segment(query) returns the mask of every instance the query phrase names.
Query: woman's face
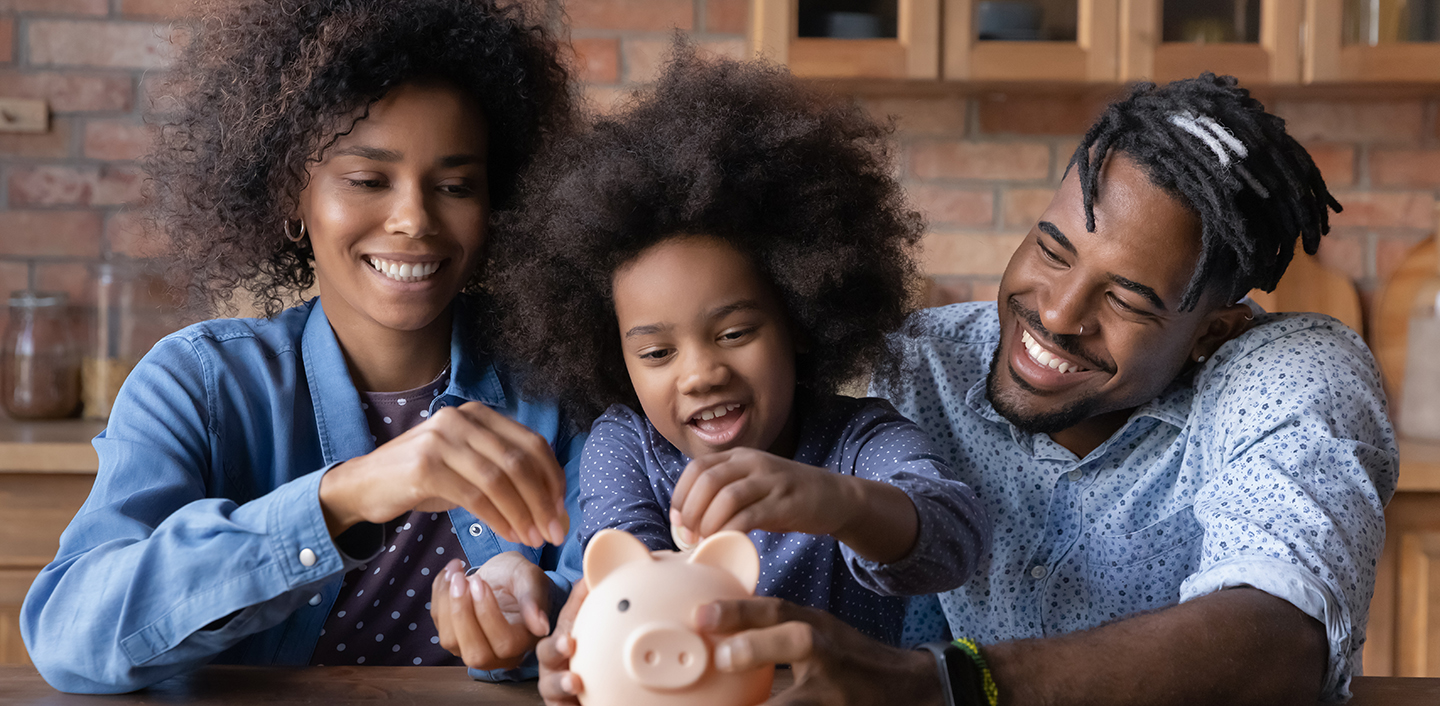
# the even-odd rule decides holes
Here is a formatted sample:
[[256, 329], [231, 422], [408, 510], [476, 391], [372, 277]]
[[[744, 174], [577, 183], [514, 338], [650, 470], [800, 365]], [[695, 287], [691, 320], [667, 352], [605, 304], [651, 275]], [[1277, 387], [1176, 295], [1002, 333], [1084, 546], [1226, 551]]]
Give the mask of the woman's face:
[[436, 321], [469, 280], [481, 260], [489, 212], [486, 127], [480, 107], [448, 84], [424, 82], [399, 85], [370, 107], [367, 115], [323, 153], [323, 160], [309, 167], [310, 182], [300, 196], [298, 218], [302, 219], [313, 247], [317, 281], [331, 325], [353, 331], [417, 331]]
[[660, 433], [690, 459], [736, 447], [750, 447], [788, 456], [794, 435], [792, 408], [795, 388], [795, 349], [780, 301], [747, 258], [722, 240], [700, 236], [670, 238], [645, 250], [613, 276], [613, 295], [625, 362], [643, 412]]

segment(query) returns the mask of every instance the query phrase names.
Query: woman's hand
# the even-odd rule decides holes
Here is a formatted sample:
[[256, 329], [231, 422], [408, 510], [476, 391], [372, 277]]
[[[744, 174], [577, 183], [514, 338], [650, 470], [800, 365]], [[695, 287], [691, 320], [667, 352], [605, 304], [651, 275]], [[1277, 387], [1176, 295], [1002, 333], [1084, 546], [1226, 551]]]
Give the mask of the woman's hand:
[[794, 704], [883, 705], [900, 703], [921, 706], [938, 706], [944, 702], [935, 658], [930, 653], [893, 648], [870, 639], [824, 611], [803, 607], [775, 598], [756, 598], [707, 604], [696, 609], [695, 622], [698, 630], [716, 636], [715, 665], [721, 671], [738, 672], [776, 664], [790, 664], [794, 675], [794, 685], [765, 702], [765, 706], [788, 706]]
[[548, 443], [533, 431], [476, 401], [439, 410], [431, 418], [366, 455], [341, 463], [326, 473], [320, 484], [320, 500], [332, 537], [361, 521], [382, 523], [412, 510], [442, 512], [460, 505], [508, 541], [540, 546], [547, 541], [557, 546], [565, 540], [569, 520], [564, 506], [565, 476]]
[[432, 584], [431, 616], [437, 628], [441, 646], [460, 657], [468, 667], [476, 669], [504, 669], [516, 667], [549, 631], [548, 611], [551, 581], [541, 569], [516, 552], [504, 552], [493, 557], [467, 578], [461, 560], [451, 560]]
[[550, 636], [540, 641], [536, 648], [537, 659], [539, 666], [539, 691], [547, 706], [579, 706], [578, 696], [584, 688], [579, 676], [569, 671], [569, 662], [574, 653], [574, 643], [571, 633], [576, 616], [588, 593], [588, 585], [583, 578], [575, 582], [569, 597], [557, 620], [555, 629]]
[[833, 536], [866, 559], [882, 563], [897, 561], [907, 555], [916, 543], [919, 517], [908, 495], [895, 486], [815, 467], [751, 448], [736, 448], [692, 460], [677, 483], [671, 499], [670, 521], [682, 540], [692, 544], [721, 530], [791, 532]]

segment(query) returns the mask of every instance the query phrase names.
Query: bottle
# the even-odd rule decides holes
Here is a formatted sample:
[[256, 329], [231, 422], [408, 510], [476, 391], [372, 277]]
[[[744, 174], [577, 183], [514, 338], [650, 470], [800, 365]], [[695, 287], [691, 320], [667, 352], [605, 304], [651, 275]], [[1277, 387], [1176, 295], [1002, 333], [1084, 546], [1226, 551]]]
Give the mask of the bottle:
[[68, 313], [68, 297], [65, 293], [22, 290], [12, 293], [9, 302], [9, 322], [5, 336], [0, 377], [0, 391], [3, 395], [3, 405], [12, 417], [19, 419], [53, 419], [73, 416], [79, 407], [79, 359], [70, 329], [71, 323]]
[[154, 318], [145, 293], [147, 281], [139, 264], [128, 260], [113, 260], [93, 264], [91, 278], [93, 309], [89, 316], [88, 339], [81, 364], [82, 416], [87, 419], [106, 421], [123, 382], [151, 344], [159, 338], [150, 319]]

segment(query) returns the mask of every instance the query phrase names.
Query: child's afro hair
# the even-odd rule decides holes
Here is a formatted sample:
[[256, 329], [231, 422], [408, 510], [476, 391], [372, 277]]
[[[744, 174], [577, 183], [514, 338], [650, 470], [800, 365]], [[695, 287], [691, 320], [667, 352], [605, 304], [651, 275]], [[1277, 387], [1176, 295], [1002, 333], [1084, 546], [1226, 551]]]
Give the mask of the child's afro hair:
[[693, 47], [678, 39], [658, 85], [592, 127], [555, 143], [525, 179], [517, 209], [496, 222], [489, 287], [499, 310], [498, 348], [503, 359], [523, 372], [527, 393], [559, 399], [576, 419], [587, 424], [614, 402], [639, 407], [623, 359], [611, 290], [613, 273], [650, 246], [680, 234], [721, 238], [749, 257], [777, 291], [798, 344], [807, 351], [796, 358], [799, 384], [827, 392], [876, 369], [893, 370], [896, 358], [886, 339], [910, 313], [917, 276], [914, 248], [924, 230], [921, 216], [910, 209], [892, 172], [887, 138], [892, 128], [876, 123], [859, 106], [826, 100], [797, 83], [782, 69], [765, 63], [699, 59]]
[[188, 278], [191, 306], [208, 314], [228, 303], [235, 290], [249, 290], [258, 308], [271, 316], [315, 282], [309, 238], [297, 244], [285, 238], [285, 223], [308, 179], [308, 167], [390, 89], [414, 78], [448, 82], [480, 104], [488, 129], [489, 190], [493, 208], [504, 209], [515, 192], [520, 172], [550, 135], [574, 128], [575, 115], [568, 74], [557, 58], [558, 46], [549, 33], [524, 13], [523, 3], [471, 0], [202, 0], [189, 44], [177, 62], [151, 119], [158, 129], [155, 147], [147, 159], [149, 216], [155, 227], [170, 238], [176, 270]]

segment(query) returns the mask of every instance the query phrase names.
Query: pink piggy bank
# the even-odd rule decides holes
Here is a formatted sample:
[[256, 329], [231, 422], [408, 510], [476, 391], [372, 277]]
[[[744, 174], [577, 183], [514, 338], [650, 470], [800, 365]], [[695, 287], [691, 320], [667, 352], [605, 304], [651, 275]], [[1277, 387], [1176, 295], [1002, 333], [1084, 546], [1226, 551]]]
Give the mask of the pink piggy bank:
[[584, 575], [592, 589], [577, 615], [572, 630], [574, 651], [569, 668], [581, 678], [580, 702], [585, 706], [752, 706], [768, 699], [775, 670], [769, 666], [742, 673], [722, 673], [713, 666], [711, 641], [691, 628], [695, 607], [717, 600], [751, 597], [759, 577], [759, 554], [746, 534], [728, 530], [704, 539], [692, 552], [650, 551], [639, 540], [626, 532], [607, 529], [593, 536], [584, 554]]

